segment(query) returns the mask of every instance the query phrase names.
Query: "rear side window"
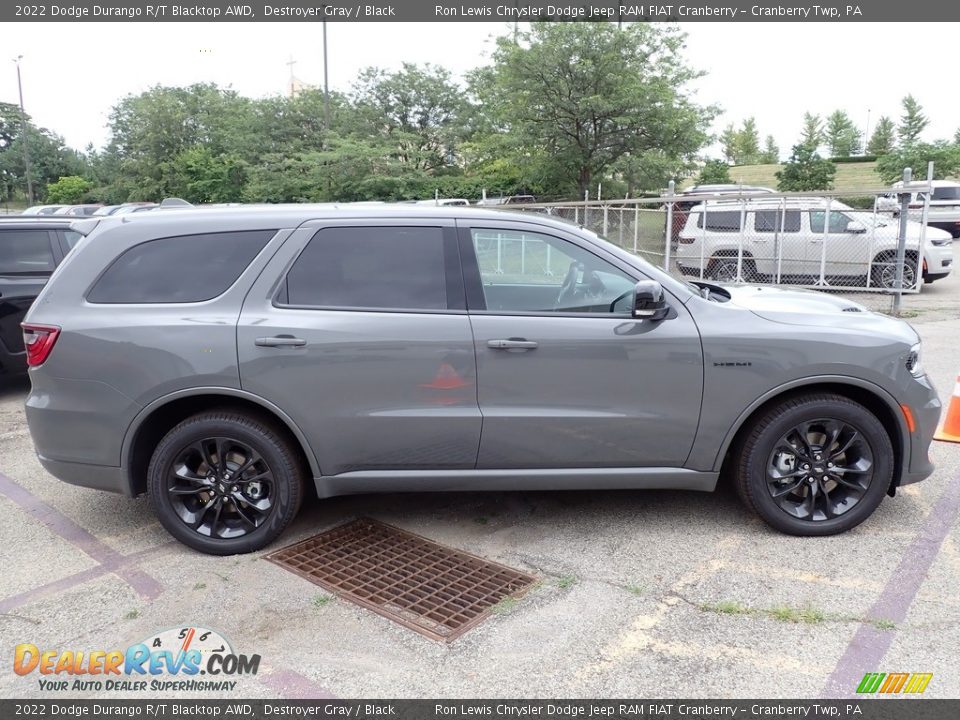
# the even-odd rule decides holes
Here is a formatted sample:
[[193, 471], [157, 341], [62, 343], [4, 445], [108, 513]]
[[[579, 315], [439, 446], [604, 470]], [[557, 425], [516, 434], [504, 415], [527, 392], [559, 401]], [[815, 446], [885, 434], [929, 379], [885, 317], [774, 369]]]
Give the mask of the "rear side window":
[[206, 301], [218, 296], [229, 288], [274, 235], [276, 230], [251, 231], [190, 235], [157, 239], [131, 247], [118, 257], [101, 276], [87, 295], [87, 300], [92, 303], [185, 303]]
[[42, 274], [52, 272], [55, 266], [54, 258], [51, 247], [49, 231], [45, 230], [8, 230], [0, 229], [0, 273], [11, 274]]
[[705, 214], [701, 213], [698, 219], [697, 228], [704, 228], [704, 222], [706, 222], [706, 230], [725, 232], [736, 232], [741, 230], [741, 214], [738, 209], [737, 211], [709, 211]]
[[[455, 245], [445, 243], [442, 227], [394, 227], [373, 226], [324, 228], [311, 239], [290, 270], [286, 280], [286, 297], [280, 298], [289, 305], [330, 308], [362, 308], [392, 310], [444, 310], [449, 308], [448, 295], [456, 298], [454, 278], [447, 270], [457, 258], [449, 256]], [[448, 285], [454, 294], [448, 294]]]
[[777, 210], [767, 210], [763, 211], [756, 211], [755, 216], [755, 228], [756, 232], [799, 232], [801, 228], [801, 220], [800, 211], [788, 211], [784, 212]]

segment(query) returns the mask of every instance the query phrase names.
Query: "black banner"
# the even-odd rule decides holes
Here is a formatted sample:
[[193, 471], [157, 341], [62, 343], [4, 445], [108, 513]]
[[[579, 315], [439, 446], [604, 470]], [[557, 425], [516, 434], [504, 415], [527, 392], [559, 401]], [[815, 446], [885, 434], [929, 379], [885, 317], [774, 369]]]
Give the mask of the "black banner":
[[153, 700], [0, 700], [0, 716], [5, 720], [24, 718], [97, 718], [103, 720], [125, 720], [130, 717], [187, 720], [210, 717], [249, 719], [286, 718], [375, 720], [380, 719], [423, 720], [495, 718], [551, 720], [682, 720], [742, 718], [821, 720], [953, 720], [960, 716], [960, 700], [888, 699], [812, 700], [510, 700], [316, 700]]
[[759, 22], [763, 21], [834, 22], [884, 21], [895, 22], [960, 20], [960, 4], [941, 0], [913, 0], [909, 3], [892, 0], [863, 0], [783, 3], [736, 0], [695, 1], [669, 4], [649, 3], [632, 4], [623, 0], [516, 0], [460, 2], [448, 0], [328, 0], [278, 0], [274, 2], [230, 2], [211, 0], [195, 3], [144, 3], [137, 0], [68, 0], [64, 2], [6, 3], [0, 4], [0, 21], [61, 22], [161, 22], [206, 21], [222, 22], [303, 21], [311, 22], [428, 21], [526, 22], [533, 21], [602, 21]]

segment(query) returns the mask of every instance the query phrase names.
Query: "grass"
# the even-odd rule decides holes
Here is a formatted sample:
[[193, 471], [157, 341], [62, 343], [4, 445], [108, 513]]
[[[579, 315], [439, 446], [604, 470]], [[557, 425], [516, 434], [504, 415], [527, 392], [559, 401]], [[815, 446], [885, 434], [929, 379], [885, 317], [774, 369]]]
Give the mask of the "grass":
[[333, 596], [320, 594], [313, 597], [312, 604], [317, 608], [322, 608], [328, 605], [333, 600]]
[[[876, 172], [876, 162], [865, 162], [863, 163], [837, 163], [837, 169], [834, 184], [836, 190], [849, 190], [869, 188], [878, 188], [887, 186]], [[735, 166], [730, 168], [729, 172], [732, 182], [765, 187], [777, 189], [777, 179], [775, 173], [783, 167], [779, 164], [765, 164], [763, 165]], [[693, 178], [684, 181], [680, 187], [684, 188], [694, 184]]]
[[491, 612], [498, 615], [504, 615], [508, 614], [514, 610], [518, 604], [518, 600], [511, 596], [506, 596], [489, 608]]
[[134, 620], [140, 616], [140, 611], [137, 609], [131, 609], [124, 615], [124, 619], [129, 620]]
[[896, 628], [896, 624], [887, 619], [870, 620], [860, 617], [828, 613], [816, 607], [806, 606], [798, 608], [786, 605], [777, 606], [772, 608], [752, 608], [737, 601], [726, 600], [715, 603], [705, 603], [696, 605], [701, 611], [727, 615], [741, 615], [757, 617], [764, 617], [785, 623], [804, 624], [818, 624], [829, 621], [840, 622], [854, 622], [867, 623], [883, 630], [892, 630]]
[[646, 585], [627, 585], [623, 588], [628, 592], [635, 595], [640, 596], [644, 595], [646, 591]]
[[558, 578], [556, 582], [557, 586], [562, 589], [566, 589], [571, 587], [577, 583], [577, 578], [574, 576], [563, 576]]
[[206, 583], [201, 582], [197, 583], [193, 586], [194, 591], [195, 590], [202, 590], [206, 588]]

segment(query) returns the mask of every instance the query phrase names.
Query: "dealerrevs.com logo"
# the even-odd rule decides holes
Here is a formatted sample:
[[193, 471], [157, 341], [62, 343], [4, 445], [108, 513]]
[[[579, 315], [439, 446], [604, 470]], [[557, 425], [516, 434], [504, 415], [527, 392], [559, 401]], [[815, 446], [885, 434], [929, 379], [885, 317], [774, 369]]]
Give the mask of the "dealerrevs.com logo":
[[36, 674], [39, 690], [52, 692], [61, 691], [233, 691], [238, 681], [229, 678], [258, 673], [260, 654], [235, 654], [230, 644], [220, 633], [203, 627], [191, 626], [164, 630], [122, 650], [42, 649], [31, 643], [18, 644], [14, 651], [13, 670], [18, 675], [28, 677]]

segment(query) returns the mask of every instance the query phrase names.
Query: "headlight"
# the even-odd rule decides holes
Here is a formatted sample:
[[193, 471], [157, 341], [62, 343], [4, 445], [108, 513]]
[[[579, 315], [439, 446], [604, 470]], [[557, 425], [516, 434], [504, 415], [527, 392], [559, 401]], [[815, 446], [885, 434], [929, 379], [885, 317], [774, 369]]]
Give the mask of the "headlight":
[[906, 369], [915, 377], [921, 377], [924, 373], [921, 360], [921, 343], [916, 343], [911, 349], [905, 360]]

